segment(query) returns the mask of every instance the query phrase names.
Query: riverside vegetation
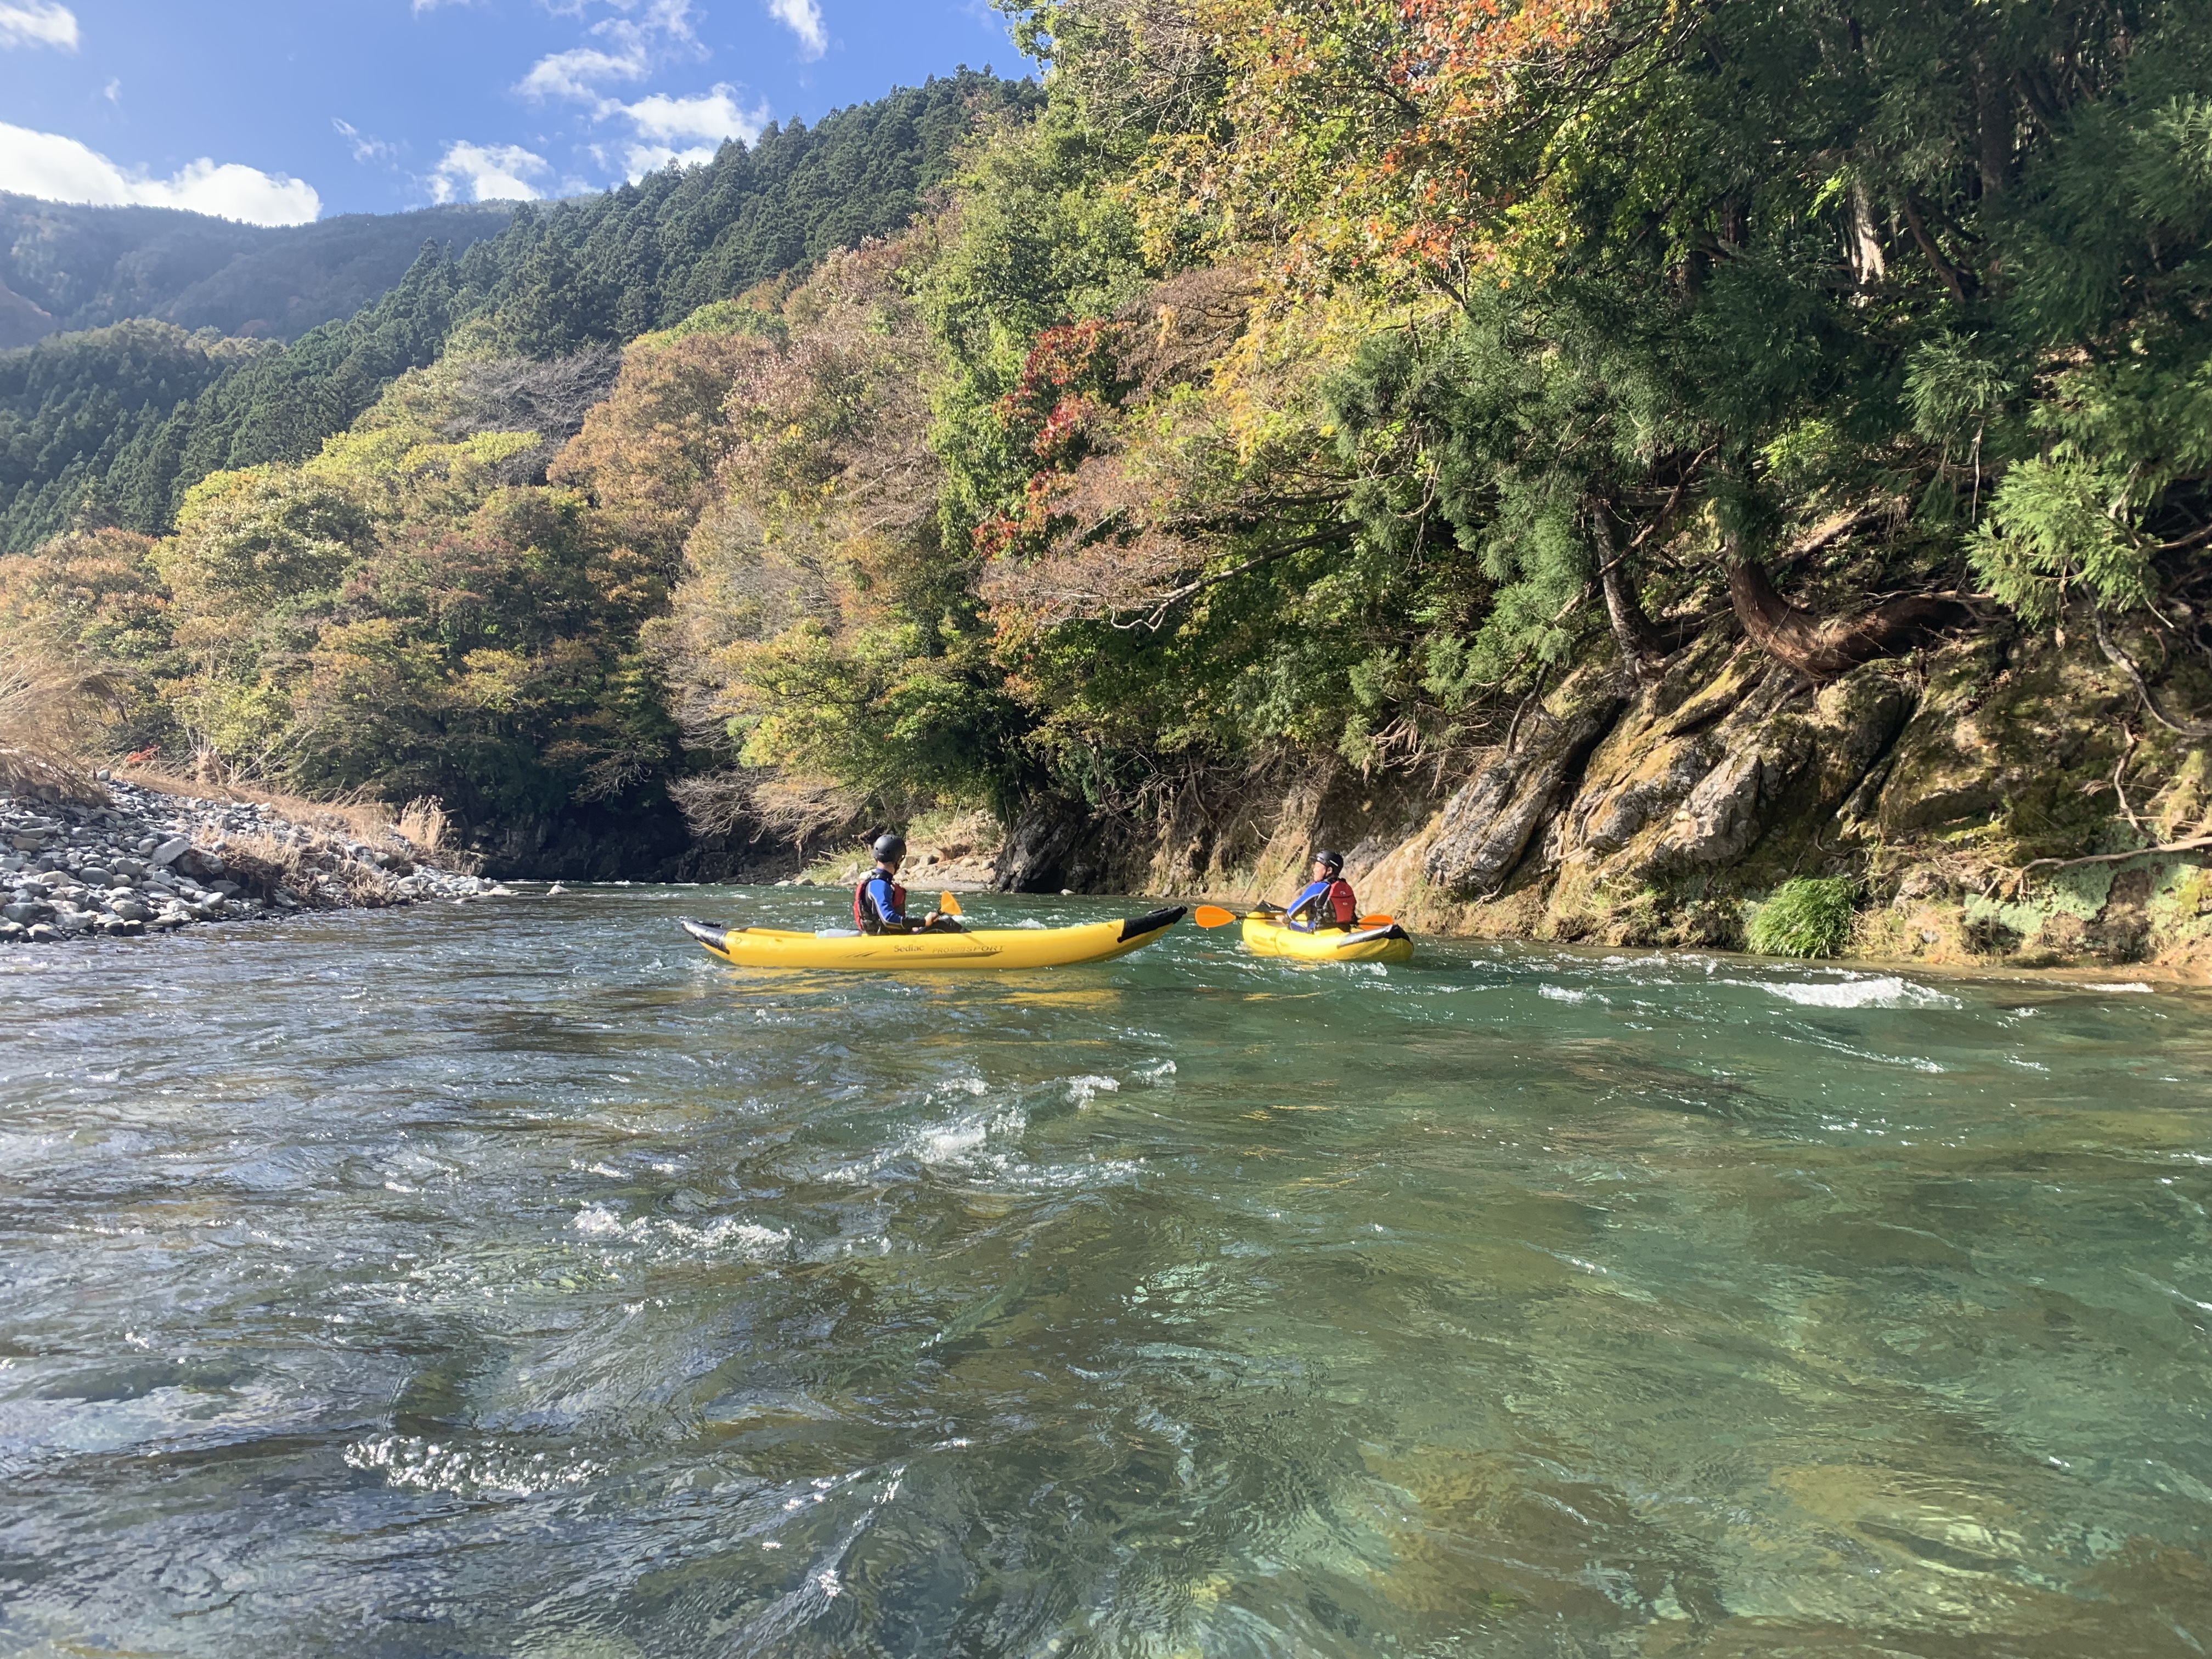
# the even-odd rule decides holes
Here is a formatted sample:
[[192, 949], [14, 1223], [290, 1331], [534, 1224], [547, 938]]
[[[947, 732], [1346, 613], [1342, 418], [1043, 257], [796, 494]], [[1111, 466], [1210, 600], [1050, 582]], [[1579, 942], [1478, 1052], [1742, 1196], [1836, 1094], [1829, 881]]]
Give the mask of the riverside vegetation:
[[[784, 875], [885, 817], [980, 808], [1004, 830], [992, 878], [1008, 889], [1233, 893], [1280, 887], [1316, 840], [1346, 845], [1363, 898], [1420, 927], [1561, 939], [2011, 962], [2206, 960], [2212, 511], [2212, 18], [2182, 4], [1689, 8], [1619, 0], [1067, 0], [1014, 15], [1043, 89], [963, 76], [592, 200], [532, 211], [453, 262], [434, 251], [369, 310], [283, 349], [118, 325], [0, 359], [12, 419], [0, 616], [114, 684], [112, 742], [319, 793], [440, 798], [496, 872]], [[96, 443], [72, 388], [106, 373], [131, 410]]]

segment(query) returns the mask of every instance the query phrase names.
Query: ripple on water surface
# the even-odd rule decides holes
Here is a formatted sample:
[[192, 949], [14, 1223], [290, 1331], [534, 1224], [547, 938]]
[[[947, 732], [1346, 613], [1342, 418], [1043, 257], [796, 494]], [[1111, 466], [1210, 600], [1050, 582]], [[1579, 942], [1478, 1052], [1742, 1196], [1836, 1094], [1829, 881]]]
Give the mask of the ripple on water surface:
[[[1308, 969], [1189, 929], [1116, 964], [1016, 977], [743, 976], [690, 949], [672, 918], [701, 908], [823, 926], [840, 895], [630, 888], [0, 958], [0, 1129], [10, 1319], [0, 1348], [1, 1652], [700, 1655], [2199, 1654], [2212, 1639], [2208, 1339], [2212, 1337], [2212, 1007], [2141, 983], [1944, 982], [1718, 957], [1431, 945], [1411, 967]], [[970, 908], [1042, 926], [1115, 913], [1103, 902], [978, 898]]]

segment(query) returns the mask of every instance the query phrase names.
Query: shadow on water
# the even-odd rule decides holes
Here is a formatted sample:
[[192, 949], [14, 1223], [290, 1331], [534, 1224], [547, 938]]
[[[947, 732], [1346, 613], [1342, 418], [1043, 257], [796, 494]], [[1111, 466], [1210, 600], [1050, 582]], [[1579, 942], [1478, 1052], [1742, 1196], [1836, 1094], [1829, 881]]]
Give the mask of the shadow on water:
[[[0, 960], [0, 1145], [10, 1322], [0, 1338], [0, 1651], [435, 1655], [1349, 1655], [2198, 1653], [2212, 1636], [2206, 1340], [2212, 1338], [2212, 1011], [2192, 997], [1763, 965], [1734, 958], [1433, 945], [1409, 968], [1317, 969], [1259, 961], [1189, 927], [1121, 962], [1042, 975], [919, 978], [734, 973], [689, 946], [670, 919], [694, 908], [815, 926], [818, 894], [617, 889]], [[1114, 913], [1103, 902], [976, 900], [1046, 926]]]

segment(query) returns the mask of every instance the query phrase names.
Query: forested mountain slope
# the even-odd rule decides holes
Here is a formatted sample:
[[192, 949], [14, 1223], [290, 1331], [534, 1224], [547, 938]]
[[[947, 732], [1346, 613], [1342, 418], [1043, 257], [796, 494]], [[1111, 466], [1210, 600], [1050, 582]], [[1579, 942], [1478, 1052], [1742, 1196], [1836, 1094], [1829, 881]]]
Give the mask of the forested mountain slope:
[[0, 284], [15, 300], [0, 295], [0, 349], [22, 346], [51, 333], [94, 329], [131, 319], [155, 319], [191, 331], [210, 326], [228, 335], [289, 340], [326, 321], [350, 316], [393, 286], [428, 240], [462, 249], [504, 228], [513, 210], [507, 204], [450, 204], [404, 214], [345, 216], [296, 227], [260, 227], [169, 208], [65, 204], [0, 192]]
[[[1034, 88], [969, 72], [833, 113], [817, 126], [771, 127], [752, 147], [731, 143], [705, 167], [665, 172], [602, 195], [518, 209], [501, 234], [465, 246], [420, 242], [398, 283], [364, 311], [313, 329], [282, 349], [244, 352], [229, 342], [152, 332], [136, 324], [50, 337], [25, 350], [0, 355], [0, 550], [22, 550], [76, 522], [106, 522], [154, 533], [167, 527], [186, 488], [215, 470], [303, 459], [365, 410], [400, 372], [433, 362], [456, 329], [474, 319], [488, 348], [542, 359], [625, 340], [861, 239], [901, 228], [948, 171], [955, 149], [976, 120], [1034, 98]], [[411, 214], [378, 222], [443, 224]]]

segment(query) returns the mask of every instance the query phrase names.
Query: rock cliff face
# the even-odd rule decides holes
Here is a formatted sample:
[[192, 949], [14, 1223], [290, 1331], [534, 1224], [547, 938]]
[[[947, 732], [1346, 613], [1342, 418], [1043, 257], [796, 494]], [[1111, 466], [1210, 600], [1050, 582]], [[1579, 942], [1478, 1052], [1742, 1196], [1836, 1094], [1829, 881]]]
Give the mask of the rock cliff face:
[[[1741, 948], [1747, 916], [1772, 890], [1795, 876], [1848, 877], [1860, 896], [1853, 954], [1951, 964], [2157, 962], [2197, 975], [2212, 966], [2212, 845], [2199, 845], [2212, 792], [2204, 739], [2165, 724], [2094, 639], [2033, 639], [1994, 631], [1814, 684], [1722, 624], [1697, 639], [1642, 684], [1609, 662], [1585, 665], [1516, 722], [1510, 739], [1443, 779], [1392, 779], [1326, 768], [1282, 779], [1232, 802], [1185, 803], [1153, 825], [1093, 823], [1064, 804], [1044, 803], [1014, 829], [998, 863], [1001, 887], [1282, 897], [1316, 844], [1343, 848], [1363, 903], [1431, 932], [1607, 944]], [[2159, 671], [2166, 707], [2212, 708], [2212, 672], [2179, 659]], [[2148, 672], [2160, 650], [2148, 637], [2123, 647]]]

